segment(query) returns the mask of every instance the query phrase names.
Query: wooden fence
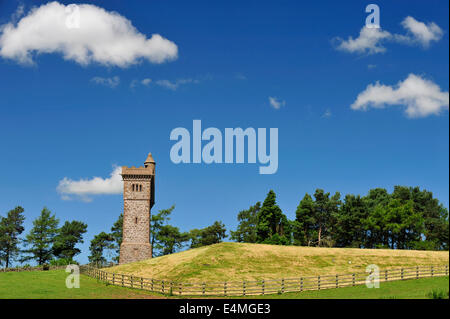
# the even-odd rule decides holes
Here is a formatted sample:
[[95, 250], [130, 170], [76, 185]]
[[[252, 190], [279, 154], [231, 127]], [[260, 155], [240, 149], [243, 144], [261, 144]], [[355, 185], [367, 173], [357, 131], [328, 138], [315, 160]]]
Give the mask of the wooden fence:
[[[253, 295], [280, 294], [288, 292], [299, 292], [311, 290], [317, 290], [361, 285], [366, 283], [366, 279], [369, 274], [365, 272], [341, 275], [330, 275], [309, 277], [285, 278], [272, 280], [216, 282], [190, 283], [144, 278], [136, 276], [109, 272], [86, 265], [80, 267], [81, 273], [97, 279], [103, 282], [114, 285], [150, 291], [168, 295], [205, 296], [240, 296]], [[380, 270], [379, 275], [379, 282], [436, 277], [449, 275], [449, 265], [441, 265], [439, 266], [419, 266], [406, 268], [385, 270]]]

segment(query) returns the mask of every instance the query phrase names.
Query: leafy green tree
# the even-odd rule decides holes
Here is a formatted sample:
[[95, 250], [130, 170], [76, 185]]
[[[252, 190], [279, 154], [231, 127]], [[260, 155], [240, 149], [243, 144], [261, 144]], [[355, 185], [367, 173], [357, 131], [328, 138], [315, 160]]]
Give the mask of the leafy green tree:
[[[261, 210], [259, 212], [257, 219], [257, 241], [260, 243], [289, 245], [291, 242], [290, 224], [287, 218], [276, 203], [276, 193], [271, 189], [263, 203]], [[276, 237], [272, 238], [276, 233]]]
[[421, 235], [424, 229], [423, 226], [423, 218], [420, 212], [415, 212], [413, 208], [413, 201], [398, 197], [392, 197], [392, 198], [388, 205], [386, 212], [386, 226], [390, 239], [390, 247], [398, 249], [411, 249], [417, 242], [421, 240]]
[[154, 255], [158, 248], [162, 248], [158, 242], [158, 235], [162, 228], [170, 219], [170, 215], [173, 211], [176, 205], [172, 205], [170, 208], [161, 210], [160, 209], [158, 213], [151, 216], [150, 235], [150, 241], [153, 248], [152, 254]]
[[296, 213], [296, 219], [292, 223], [293, 236], [294, 240], [294, 245], [310, 246], [317, 235], [315, 227], [316, 224], [314, 206], [314, 202], [311, 196], [307, 192], [300, 202], [297, 208]]
[[433, 194], [431, 192], [424, 190], [420, 190], [419, 187], [410, 188], [412, 201], [414, 206], [414, 211], [421, 212], [424, 219], [424, 236], [427, 243], [416, 248], [424, 249], [443, 250], [448, 250], [449, 236], [449, 230], [448, 211], [437, 199], [433, 198]]
[[120, 252], [120, 246], [122, 242], [123, 238], [123, 213], [121, 213], [118, 218], [118, 219], [113, 225], [111, 229], [111, 235], [114, 241], [114, 244], [113, 244], [116, 255], [117, 256], [113, 257], [113, 261], [118, 262], [119, 262]]
[[52, 259], [53, 255], [52, 245], [55, 237], [58, 232], [58, 226], [59, 220], [45, 207], [44, 207], [39, 217], [33, 221], [33, 227], [28, 235], [27, 233], [25, 244], [31, 247], [23, 252], [30, 255], [23, 258], [22, 261], [30, 260], [33, 259], [37, 261], [38, 265], [43, 265]]
[[0, 217], [0, 265], [3, 261], [7, 269], [10, 265], [10, 263], [16, 259], [20, 251], [19, 246], [20, 241], [19, 236], [24, 230], [23, 223], [25, 219], [23, 215], [24, 209], [19, 206], [8, 212], [6, 217]]
[[250, 209], [240, 211], [237, 218], [239, 222], [238, 226], [236, 231], [230, 231], [231, 235], [231, 239], [238, 242], [251, 243], [257, 243], [257, 233], [256, 229], [257, 225], [257, 217], [259, 212], [261, 208], [261, 203], [257, 202], [254, 206], [250, 206]]
[[191, 243], [191, 248], [195, 248], [208, 245], [216, 244], [221, 242], [223, 238], [226, 238], [226, 229], [224, 224], [219, 221], [215, 221], [212, 225], [202, 229], [194, 229], [190, 231], [189, 236]]
[[66, 221], [62, 227], [58, 230], [58, 234], [54, 237], [53, 250], [53, 254], [57, 257], [62, 259], [73, 260], [74, 256], [82, 252], [75, 246], [79, 243], [83, 243], [83, 235], [87, 230], [87, 226], [85, 223], [78, 221]]
[[336, 222], [334, 229], [334, 235], [337, 247], [349, 247], [364, 248], [366, 241], [366, 230], [367, 208], [364, 200], [358, 195], [347, 194], [341, 208], [337, 215]]
[[90, 263], [97, 264], [104, 264], [107, 260], [104, 255], [104, 251], [107, 249], [114, 249], [114, 239], [112, 235], [104, 232], [101, 232], [92, 239], [89, 247], [90, 251], [90, 255], [88, 258]]
[[314, 194], [315, 202], [314, 209], [317, 231], [317, 245], [321, 246], [323, 238], [328, 238], [332, 233], [331, 231], [335, 221], [336, 216], [339, 212], [340, 198], [340, 193], [336, 192], [331, 198], [329, 197], [330, 193], [326, 193], [321, 189], [317, 189]]
[[159, 248], [161, 252], [161, 255], [165, 255], [174, 253], [180, 250], [187, 241], [189, 241], [189, 234], [184, 232], [180, 232], [179, 228], [171, 225], [162, 225], [157, 237], [157, 241], [159, 244]]

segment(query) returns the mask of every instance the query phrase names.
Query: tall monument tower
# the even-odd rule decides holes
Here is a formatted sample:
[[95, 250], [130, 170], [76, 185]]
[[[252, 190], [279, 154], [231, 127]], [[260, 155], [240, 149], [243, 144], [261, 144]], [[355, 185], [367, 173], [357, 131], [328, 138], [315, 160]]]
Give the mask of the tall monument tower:
[[155, 162], [150, 152], [143, 167], [122, 167], [122, 176], [124, 183], [123, 199], [124, 201], [123, 227], [123, 239], [120, 248], [120, 256], [119, 263], [122, 264], [152, 258], [152, 247], [150, 243], [150, 211], [154, 204], [155, 168]]

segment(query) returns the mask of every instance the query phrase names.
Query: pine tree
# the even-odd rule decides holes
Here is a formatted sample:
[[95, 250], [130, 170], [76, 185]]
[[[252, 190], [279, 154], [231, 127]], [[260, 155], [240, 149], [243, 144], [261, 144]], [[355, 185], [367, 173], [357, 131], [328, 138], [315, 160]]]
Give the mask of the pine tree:
[[257, 242], [262, 243], [274, 244], [289, 245], [291, 242], [291, 235], [290, 224], [287, 218], [276, 203], [276, 193], [271, 189], [263, 203], [261, 210], [259, 212], [257, 220]]
[[6, 217], [0, 217], [0, 265], [3, 260], [7, 269], [10, 265], [11, 261], [14, 261], [18, 255], [20, 251], [19, 246], [20, 241], [19, 236], [24, 230], [23, 223], [25, 218], [23, 215], [24, 209], [18, 205], [15, 209], [9, 211]]
[[315, 225], [316, 224], [314, 208], [314, 202], [311, 196], [307, 192], [300, 202], [297, 208], [296, 213], [296, 218], [292, 224], [294, 241], [294, 245], [310, 246], [312, 242], [316, 236]]
[[58, 225], [59, 221], [48, 209], [44, 207], [39, 217], [33, 221], [33, 227], [27, 236], [25, 241], [27, 245], [31, 246], [31, 248], [24, 251], [26, 253], [31, 255], [23, 258], [22, 261], [33, 259], [37, 261], [38, 265], [43, 265], [52, 259], [53, 255], [52, 247], [53, 241], [58, 231]]
[[115, 248], [116, 256], [112, 259], [116, 262], [119, 262], [120, 252], [120, 246], [122, 242], [123, 238], [123, 213], [121, 213], [118, 218], [118, 219], [113, 225], [111, 229], [111, 235], [114, 240], [114, 250]]
[[251, 243], [257, 243], [257, 234], [256, 230], [257, 222], [257, 217], [261, 208], [260, 202], [257, 202], [254, 206], [250, 206], [250, 209], [240, 211], [237, 218], [239, 222], [238, 226], [236, 231], [231, 231], [231, 239], [238, 242]]
[[106, 232], [101, 232], [92, 239], [89, 247], [90, 251], [90, 255], [88, 258], [90, 263], [97, 264], [104, 264], [107, 260], [104, 255], [105, 249], [110, 249], [114, 248], [114, 239], [111, 234], [105, 233]]
[[79, 221], [71, 221], [73, 222], [66, 221], [62, 227], [58, 230], [58, 234], [55, 236], [53, 246], [53, 254], [58, 258], [65, 259], [70, 262], [73, 261], [74, 256], [80, 253], [80, 249], [74, 247], [79, 243], [83, 243], [83, 235], [87, 230], [87, 225]]

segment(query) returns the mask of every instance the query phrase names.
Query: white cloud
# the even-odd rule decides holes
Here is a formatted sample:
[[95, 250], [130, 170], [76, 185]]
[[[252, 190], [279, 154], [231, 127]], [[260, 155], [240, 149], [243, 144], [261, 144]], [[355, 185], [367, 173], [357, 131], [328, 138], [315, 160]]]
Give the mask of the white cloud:
[[337, 48], [339, 50], [346, 51], [352, 53], [363, 53], [372, 54], [385, 52], [386, 48], [381, 44], [383, 40], [389, 39], [393, 36], [389, 32], [381, 30], [381, 28], [367, 28], [365, 25], [360, 31], [360, 33], [358, 37], [354, 39], [350, 36], [347, 41], [340, 38], [336, 38], [335, 41], [338, 43]]
[[383, 108], [389, 105], [397, 105], [406, 107], [405, 112], [408, 117], [412, 118], [425, 117], [433, 114], [438, 115], [444, 110], [448, 110], [449, 106], [449, 92], [443, 92], [438, 85], [431, 81], [410, 73], [407, 78], [394, 86], [385, 85], [378, 83], [368, 85], [366, 89], [358, 95], [357, 100], [350, 106], [354, 110], [366, 110], [371, 107], [374, 108]]
[[12, 22], [15, 23], [17, 22], [19, 18], [23, 16], [24, 12], [24, 8], [25, 8], [23, 4], [20, 4], [17, 8], [16, 10], [11, 17]]
[[118, 76], [114, 76], [114, 77], [107, 78], [99, 77], [95, 77], [91, 79], [91, 82], [93, 82], [97, 84], [104, 85], [109, 87], [114, 88], [118, 86], [120, 82], [120, 78]]
[[275, 97], [269, 97], [269, 102], [271, 106], [275, 109], [279, 109], [286, 104], [284, 100], [281, 100]]
[[65, 177], [60, 181], [57, 187], [57, 191], [63, 200], [68, 200], [72, 199], [72, 194], [84, 201], [91, 201], [90, 195], [111, 194], [121, 194], [123, 191], [123, 183], [121, 175], [121, 167], [114, 167], [113, 172], [111, 173], [109, 178], [94, 177], [90, 179], [73, 180]]
[[327, 109], [323, 115], [321, 116], [324, 118], [330, 118], [332, 115], [332, 113], [330, 109]]
[[179, 79], [175, 81], [163, 80], [159, 80], [155, 81], [155, 84], [162, 87], [172, 90], [176, 90], [180, 85], [183, 85], [192, 83], [196, 84], [199, 83], [199, 80], [197, 80], [188, 78], [186, 79]]
[[145, 59], [153, 63], [163, 63], [177, 58], [178, 49], [176, 44], [164, 38], [157, 33], [148, 38], [137, 30], [128, 19], [115, 12], [109, 12], [97, 6], [86, 4], [66, 6], [57, 2], [51, 2], [32, 9], [16, 23], [12, 21], [0, 27], [0, 57], [12, 59], [24, 64], [33, 64], [33, 54], [52, 53], [61, 53], [66, 60], [72, 60], [82, 65], [86, 65], [95, 62], [103, 65], [125, 67]]
[[332, 40], [336, 45], [336, 49], [352, 53], [369, 54], [383, 53], [386, 51], [385, 42], [392, 42], [411, 45], [412, 44], [419, 44], [428, 49], [430, 43], [433, 41], [438, 41], [442, 38], [443, 32], [441, 28], [437, 24], [433, 22], [426, 24], [416, 20], [412, 17], [408, 16], [401, 23], [403, 27], [407, 32], [406, 34], [392, 34], [388, 31], [384, 31], [380, 28], [368, 28], [365, 26], [361, 29], [358, 37], [356, 38], [349, 36], [347, 40], [337, 37]]
[[433, 22], [426, 24], [422, 22], [415, 20], [413, 17], [409, 16], [402, 21], [402, 25], [408, 32], [410, 36], [410, 42], [415, 42], [421, 44], [425, 48], [429, 47], [431, 41], [438, 41], [442, 38], [443, 34], [442, 29], [438, 25]]
[[142, 80], [141, 83], [143, 85], [148, 86], [152, 81], [152, 79], [148, 78], [146, 78]]

